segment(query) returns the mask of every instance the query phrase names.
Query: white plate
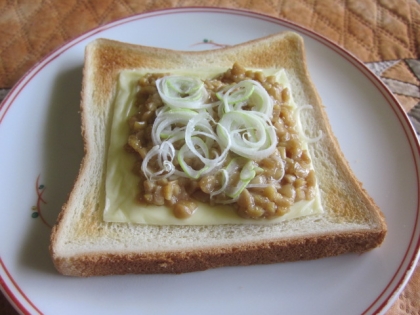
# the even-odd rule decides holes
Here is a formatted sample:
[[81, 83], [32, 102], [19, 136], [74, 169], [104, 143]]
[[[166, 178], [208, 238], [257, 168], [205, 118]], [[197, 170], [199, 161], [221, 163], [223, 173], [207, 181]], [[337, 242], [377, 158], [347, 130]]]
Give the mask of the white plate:
[[[419, 207], [419, 147], [415, 133], [403, 111], [392, 95], [376, 77], [351, 55], [317, 34], [284, 21], [258, 14], [235, 10], [208, 8], [185, 8], [157, 11], [126, 18], [93, 30], [66, 44], [37, 64], [11, 91], [0, 108], [0, 191], [1, 209], [0, 232], [0, 283], [3, 291], [23, 314], [230, 314], [371, 314], [385, 311], [399, 294], [411, 274], [417, 259], [420, 230]], [[232, 267], [180, 275], [130, 275], [82, 279], [59, 276], [55, 271], [48, 255], [50, 226], [54, 222], [77, 174], [83, 151], [78, 111], [84, 46], [95, 38], [102, 37], [146, 45], [185, 50], [212, 49], [225, 44], [235, 44], [277, 32], [291, 29], [302, 34], [305, 41], [310, 72], [327, 109], [333, 129], [355, 173], [382, 209], [388, 222], [389, 232], [382, 247], [362, 255], [351, 254], [314, 261], [243, 267]]]

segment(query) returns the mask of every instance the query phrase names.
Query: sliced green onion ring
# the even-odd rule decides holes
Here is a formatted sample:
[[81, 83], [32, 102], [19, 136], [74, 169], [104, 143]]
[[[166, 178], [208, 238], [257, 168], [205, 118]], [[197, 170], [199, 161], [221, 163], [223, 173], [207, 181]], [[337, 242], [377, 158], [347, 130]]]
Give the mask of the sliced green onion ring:
[[[170, 138], [178, 135], [179, 139], [180, 133], [184, 131], [188, 123], [194, 116], [198, 115], [196, 111], [185, 109], [172, 109], [174, 110], [161, 111], [159, 115], [155, 119], [152, 129], [152, 140], [154, 144], [161, 144], [163, 140], [161, 139], [167, 140]], [[179, 125], [183, 125], [185, 127], [179, 127]]]
[[193, 77], [179, 76], [169, 76], [166, 80], [167, 83], [169, 88], [173, 89], [175, 91], [175, 95], [195, 95], [195, 92], [201, 88], [203, 84], [202, 82], [197, 79], [191, 78]]
[[252, 84], [253, 80], [246, 80], [226, 87], [216, 93], [216, 97], [220, 100], [227, 104], [235, 104], [239, 102], [243, 102], [247, 100], [252, 94], [254, 90], [254, 85]]
[[[207, 168], [205, 173], [207, 173], [218, 167], [222, 165], [225, 159], [230, 148], [230, 140], [223, 142], [223, 145], [220, 145], [220, 140], [218, 136], [211, 126], [210, 123], [213, 119], [209, 114], [205, 113], [200, 113], [192, 118], [188, 123], [185, 132], [185, 143], [189, 149]], [[207, 140], [202, 143], [209, 143], [213, 144], [213, 142], [217, 143], [220, 147], [220, 154], [212, 158], [208, 156], [203, 155], [204, 150], [200, 153], [195, 146], [196, 142], [193, 141], [193, 138], [199, 136]]]
[[256, 172], [255, 171], [256, 167], [255, 163], [251, 160], [242, 157], [232, 158], [226, 169], [227, 172], [230, 178], [232, 174], [233, 174], [241, 170], [239, 176], [237, 183], [233, 185], [230, 183], [231, 185], [225, 189], [225, 195], [231, 198], [237, 198], [255, 176]]
[[[146, 155], [142, 163], [141, 168], [143, 172], [147, 179], [151, 180], [162, 179], [170, 177], [175, 171], [175, 167], [172, 162], [175, 155], [175, 150], [172, 144], [168, 142], [164, 142], [160, 145], [155, 145]], [[156, 158], [160, 169], [159, 171], [155, 171], [151, 170], [148, 166], [149, 162], [152, 158]]]
[[[208, 164], [204, 164], [202, 168], [198, 170], [193, 169], [185, 160], [186, 154], [187, 152], [191, 152], [186, 144], [184, 144], [178, 152], [177, 157], [180, 166], [187, 176], [191, 178], [198, 179], [204, 173], [209, 170], [210, 166]], [[207, 146], [201, 138], [197, 137], [192, 137], [191, 139], [195, 147], [196, 145], [206, 158], [210, 157], [209, 156], [209, 151]]]
[[204, 103], [208, 99], [208, 94], [203, 82], [199, 79], [183, 76], [175, 76], [166, 76], [156, 80], [156, 84], [160, 97], [165, 104], [173, 108], [178, 108], [197, 109], [212, 106]]
[[[245, 189], [255, 176], [256, 174], [257, 165], [251, 160], [241, 157], [234, 157], [225, 168], [218, 171], [222, 176], [221, 180], [222, 184], [220, 188], [210, 194], [210, 199], [214, 200], [214, 196], [223, 194], [229, 199], [218, 199], [217, 202], [218, 203], [228, 204], [236, 201], [243, 190]], [[239, 172], [240, 170], [240, 174], [237, 183], [231, 183], [230, 180], [235, 173]]]
[[309, 144], [314, 143], [320, 140], [321, 139], [323, 135], [322, 130], [318, 130], [318, 136], [317, 136], [313, 138], [307, 136], [304, 131], [302, 127], [301, 120], [301, 111], [307, 109], [312, 109], [314, 108], [310, 105], [304, 105], [297, 107], [295, 111], [295, 118], [298, 122], [298, 126], [300, 136]]
[[[216, 196], [224, 192], [228, 184], [229, 175], [227, 171], [224, 169], [220, 169], [219, 168], [218, 173], [221, 173], [221, 180], [222, 184], [220, 188], [217, 190], [210, 193], [210, 199], [212, 200], [214, 196]], [[217, 173], [216, 174], [217, 176]]]
[[248, 161], [244, 166], [241, 171], [240, 176], [240, 180], [249, 182], [250, 181], [255, 177], [256, 173], [255, 169], [256, 169], [254, 162], [252, 160], [248, 160]]
[[260, 113], [264, 115], [268, 118], [271, 119], [273, 112], [274, 103], [273, 100], [264, 87], [257, 81], [252, 81], [254, 85], [254, 92], [250, 97], [249, 102], [249, 106], [251, 106], [252, 110]]
[[[217, 133], [222, 144], [226, 146], [226, 142], [230, 140], [231, 142], [230, 150], [243, 157], [255, 160], [260, 160], [272, 154], [276, 148], [277, 140], [275, 130], [270, 121], [268, 121], [259, 115], [254, 114], [247, 111], [231, 111], [222, 116], [217, 127]], [[224, 127], [224, 131], [221, 127]]]
[[268, 119], [272, 117], [274, 102], [266, 90], [258, 81], [252, 80], [244, 80], [229, 86], [216, 93], [217, 98], [222, 102], [223, 106], [219, 108], [219, 117], [222, 117], [224, 113], [237, 110], [242, 110], [244, 106], [249, 106], [252, 111], [265, 115]]

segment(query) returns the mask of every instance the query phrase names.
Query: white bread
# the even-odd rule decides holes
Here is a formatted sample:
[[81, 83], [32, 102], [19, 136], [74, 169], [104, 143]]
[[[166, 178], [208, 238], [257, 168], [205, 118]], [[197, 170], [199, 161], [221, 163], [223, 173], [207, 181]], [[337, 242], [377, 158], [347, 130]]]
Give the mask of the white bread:
[[[305, 58], [303, 41], [300, 36], [290, 32], [285, 32], [239, 45], [217, 50], [198, 52], [175, 51], [134, 45], [103, 39], [99, 39], [89, 44], [86, 49], [81, 109], [82, 121], [82, 132], [85, 143], [85, 156], [81, 165], [79, 175], [52, 231], [50, 251], [54, 264], [61, 274], [74, 276], [89, 276], [134, 273], [183, 273], [225, 266], [275, 263], [279, 262], [314, 259], [352, 252], [364, 252], [379, 246], [384, 240], [387, 229], [383, 215], [352, 173], [331, 130], [325, 110], [308, 74]], [[124, 69], [169, 69], [185, 68], [196, 69], [213, 66], [230, 67], [235, 61], [247, 68], [284, 68], [291, 83], [293, 96], [297, 104], [311, 104], [315, 110], [302, 112], [302, 122], [308, 130], [322, 130], [324, 135], [321, 140], [311, 145], [311, 152], [325, 213], [269, 225], [150, 226], [126, 223], [108, 223], [101, 220], [105, 202], [106, 151], [110, 138], [111, 109], [116, 92], [116, 85], [119, 72]]]

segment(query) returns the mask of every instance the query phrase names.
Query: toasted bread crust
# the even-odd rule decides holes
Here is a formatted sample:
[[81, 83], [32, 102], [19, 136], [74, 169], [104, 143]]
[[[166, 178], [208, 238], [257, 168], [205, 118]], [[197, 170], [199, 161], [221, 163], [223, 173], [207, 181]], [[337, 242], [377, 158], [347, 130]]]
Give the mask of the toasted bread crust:
[[350, 252], [363, 253], [376, 247], [382, 242], [386, 234], [383, 230], [379, 232], [341, 233], [342, 234], [301, 238], [275, 242], [276, 241], [228, 247], [179, 252], [168, 252], [149, 254], [134, 253], [126, 254], [99, 253], [91, 255], [83, 255], [70, 258], [60, 258], [55, 261], [56, 269], [64, 275], [85, 277], [107, 275], [136, 274], [143, 274], [186, 273], [228, 266], [241, 266], [310, 260], [335, 256]]
[[[82, 132], [85, 144], [85, 154], [75, 186], [62, 210], [52, 232], [50, 250], [53, 261], [58, 271], [64, 275], [83, 276], [136, 273], [183, 273], [225, 266], [264, 264], [279, 262], [315, 259], [351, 252], [365, 252], [378, 246], [383, 242], [387, 230], [384, 216], [352, 172], [342, 153], [329, 125], [328, 118], [307, 70], [302, 39], [294, 33], [286, 32], [224, 49], [198, 52], [185, 52], [133, 45], [102, 39], [97, 40], [88, 46], [86, 52], [82, 98]], [[127, 224], [106, 224], [101, 220], [104, 203], [106, 151], [109, 140], [110, 111], [116, 90], [116, 84], [119, 72], [124, 69], [198, 69], [204, 67], [229, 67], [235, 62], [250, 68], [284, 68], [291, 75], [292, 83], [296, 85], [296, 97], [313, 106], [308, 122], [315, 128], [323, 131], [325, 136], [315, 146], [313, 160], [322, 192], [323, 205], [326, 210], [324, 219], [332, 229], [304, 234], [283, 236], [274, 226], [264, 227], [269, 235], [273, 230], [273, 236], [258, 240], [228, 243], [224, 241], [220, 244], [187, 246], [175, 249], [124, 249], [129, 242], [129, 237], [113, 247], [89, 250], [89, 245], [83, 245], [81, 250], [67, 249], [67, 243], [83, 244], [107, 242], [111, 243], [115, 229], [138, 230], [146, 227]], [[190, 235], [186, 228], [179, 226], [170, 231], [175, 235]], [[222, 235], [225, 228], [207, 226], [206, 230], [211, 234], [216, 230]], [[152, 238], [162, 235], [155, 227], [149, 227]], [[360, 224], [360, 228], [346, 228], [353, 224]], [[293, 227], [293, 223], [286, 223], [285, 228]], [[205, 236], [196, 235], [198, 239], [204, 240]], [[93, 123], [93, 116], [100, 121]], [[98, 134], [103, 137], [98, 141]]]

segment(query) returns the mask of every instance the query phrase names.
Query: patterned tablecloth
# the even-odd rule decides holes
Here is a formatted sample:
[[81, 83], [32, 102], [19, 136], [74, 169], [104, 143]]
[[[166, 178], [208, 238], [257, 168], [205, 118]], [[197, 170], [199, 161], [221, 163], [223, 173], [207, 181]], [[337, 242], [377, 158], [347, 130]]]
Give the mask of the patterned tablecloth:
[[[63, 0], [59, 1], [41, 0], [0, 0], [0, 100], [4, 98], [8, 91], [29, 68], [44, 56], [61, 44], [96, 26], [130, 15], [163, 8], [194, 6], [207, 6], [245, 9], [292, 21], [323, 35], [350, 51], [368, 66], [391, 90], [403, 106], [417, 131], [420, 135], [420, 0], [246, 0], [169, 0], [165, 1], [149, 0]], [[418, 266], [406, 288], [387, 314], [420, 314], [420, 267]], [[17, 314], [4, 296], [0, 292], [0, 314]]]

